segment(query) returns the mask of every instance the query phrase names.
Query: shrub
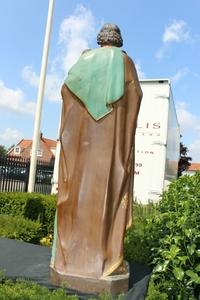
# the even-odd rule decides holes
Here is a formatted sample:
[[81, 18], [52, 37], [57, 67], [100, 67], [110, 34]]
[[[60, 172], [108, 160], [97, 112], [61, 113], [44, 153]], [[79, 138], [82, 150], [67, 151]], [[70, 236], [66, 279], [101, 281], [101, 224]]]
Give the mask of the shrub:
[[47, 247], [51, 247], [53, 242], [53, 235], [52, 234], [48, 234], [47, 236], [42, 237], [42, 239], [40, 241], [40, 245], [47, 246]]
[[51, 292], [45, 287], [40, 286], [31, 282], [19, 280], [15, 283], [9, 280], [5, 280], [0, 283], [0, 300], [14, 300], [18, 299], [23, 300], [36, 300], [40, 299], [45, 300], [78, 300], [78, 297], [75, 295], [66, 295], [65, 290], [60, 288]]
[[150, 281], [148, 289], [148, 294], [146, 298], [144, 299], [147, 300], [167, 300], [169, 299], [167, 294], [166, 293], [162, 291], [162, 285], [160, 284], [156, 284], [152, 281]]
[[147, 228], [147, 220], [156, 214], [156, 208], [157, 207], [152, 204], [151, 203], [145, 206], [138, 203], [134, 203], [133, 216], [133, 224], [126, 234], [125, 239], [125, 247], [124, 251], [125, 259], [126, 260], [130, 262], [136, 262], [140, 263], [149, 264], [150, 262], [150, 253], [151, 255], [150, 248], [148, 243]]
[[[67, 295], [67, 291], [63, 288], [55, 289], [57, 290], [50, 291], [45, 287], [32, 282], [31, 281], [19, 279], [14, 282], [5, 278], [4, 274], [0, 270], [0, 300], [18, 300], [16, 299], [25, 300], [40, 300], [38, 299], [47, 300], [77, 300], [80, 298], [76, 295]], [[105, 292], [98, 295], [93, 298], [91, 297], [87, 299], [93, 300], [97, 299], [102, 300], [112, 300], [113, 298], [110, 293]], [[115, 297], [116, 300], [123, 300], [125, 297], [124, 293]], [[82, 295], [80, 299], [85, 299]]]
[[194, 299], [199, 299], [200, 293], [200, 212], [200, 172], [191, 177], [187, 176], [181, 177], [170, 185], [168, 189], [163, 195], [160, 204], [144, 206], [137, 204], [134, 205], [134, 224], [129, 230], [125, 238], [125, 256], [128, 261], [135, 261], [148, 264], [150, 263], [153, 268], [153, 272], [148, 291], [148, 300], [175, 299], [185, 300]]
[[41, 201], [41, 197], [39, 194], [21, 193], [13, 192], [15, 193], [0, 193], [0, 214], [2, 214], [18, 216], [20, 215], [33, 220], [37, 220], [43, 212], [43, 207]]
[[56, 206], [55, 195], [45, 195], [34, 193], [23, 193], [17, 192], [15, 193], [0, 193], [0, 214], [3, 214], [17, 216], [22, 216], [29, 219], [34, 220], [39, 220], [42, 224], [42, 228], [44, 236], [45, 235], [53, 232], [53, 226]]
[[54, 195], [42, 195], [42, 204], [44, 209], [44, 213], [42, 221], [44, 232], [47, 234], [51, 234], [53, 233], [54, 223], [56, 208], [56, 196]]
[[89, 300], [98, 300], [96, 299], [101, 300], [114, 300], [112, 299], [119, 300], [124, 300], [125, 298], [125, 294], [120, 294], [116, 296], [113, 298], [112, 294], [108, 292], [102, 292], [102, 293], [97, 296], [99, 297], [93, 298], [89, 298]]
[[39, 243], [41, 236], [42, 233], [41, 228], [41, 224], [37, 221], [28, 220], [21, 216], [0, 215], [0, 236], [3, 237], [19, 240], [32, 243]]
[[200, 292], [200, 205], [200, 172], [195, 175], [190, 177], [186, 176], [181, 177], [170, 185], [168, 190], [164, 193], [161, 201], [158, 207], [158, 213], [153, 218], [149, 219], [147, 227], [148, 243], [151, 248], [152, 265], [154, 267], [152, 279], [155, 286], [159, 284], [162, 289], [169, 297], [169, 299], [198, 299]]

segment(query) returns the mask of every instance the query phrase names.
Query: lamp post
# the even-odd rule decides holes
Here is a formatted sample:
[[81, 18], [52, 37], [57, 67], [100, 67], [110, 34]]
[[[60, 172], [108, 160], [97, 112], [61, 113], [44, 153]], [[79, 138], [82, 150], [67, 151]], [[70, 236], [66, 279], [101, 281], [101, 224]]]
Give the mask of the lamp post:
[[34, 129], [32, 147], [32, 151], [30, 165], [29, 179], [28, 186], [28, 192], [32, 192], [34, 191], [35, 179], [36, 172], [37, 158], [37, 154], [38, 146], [40, 135], [40, 131], [41, 117], [43, 100], [45, 83], [48, 57], [49, 47], [50, 37], [52, 25], [52, 21], [54, 4], [54, 0], [49, 0], [49, 4], [47, 20], [45, 36], [44, 43], [42, 59], [40, 75], [40, 79], [39, 83], [38, 92], [37, 102], [35, 116]]

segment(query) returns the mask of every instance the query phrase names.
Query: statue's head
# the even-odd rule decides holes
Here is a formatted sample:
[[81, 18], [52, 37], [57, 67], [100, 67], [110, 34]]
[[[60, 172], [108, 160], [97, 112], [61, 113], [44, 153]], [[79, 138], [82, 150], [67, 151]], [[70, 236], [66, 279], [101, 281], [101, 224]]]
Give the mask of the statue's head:
[[97, 36], [97, 44], [101, 46], [105, 46], [107, 45], [111, 46], [122, 47], [123, 43], [123, 41], [120, 30], [118, 26], [114, 24], [108, 24], [110, 23], [106, 24], [101, 28], [101, 29], [98, 35]]

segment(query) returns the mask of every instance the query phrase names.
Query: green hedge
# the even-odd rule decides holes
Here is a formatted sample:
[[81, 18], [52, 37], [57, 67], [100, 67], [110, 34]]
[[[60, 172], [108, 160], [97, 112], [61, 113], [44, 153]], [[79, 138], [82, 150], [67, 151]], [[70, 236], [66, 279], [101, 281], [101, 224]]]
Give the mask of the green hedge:
[[[134, 261], [146, 263], [150, 263], [153, 268], [153, 273], [149, 288], [148, 299], [178, 299], [197, 299], [200, 294], [200, 172], [195, 175], [190, 177], [186, 176], [181, 177], [176, 181], [171, 184], [158, 205], [152, 205], [144, 206], [137, 204], [134, 205], [134, 224], [128, 232], [125, 239], [125, 256], [128, 261]], [[35, 220], [39, 220], [42, 224], [43, 233], [49, 233], [53, 231], [53, 227], [55, 210], [55, 196], [46, 196], [37, 194], [17, 193], [0, 193], [0, 213], [5, 214], [18, 215]]]
[[133, 224], [126, 234], [125, 239], [124, 251], [125, 259], [129, 262], [136, 262], [145, 264], [149, 265], [151, 262], [150, 257], [151, 259], [151, 251], [149, 245], [147, 234], [148, 226], [148, 219], [152, 218], [153, 216], [157, 214], [156, 206], [152, 204], [144, 205], [146, 206], [136, 203], [134, 203], [133, 208]]
[[153, 274], [149, 286], [147, 300], [162, 299], [195, 300], [200, 299], [200, 172], [193, 176], [183, 176], [171, 183], [168, 189], [163, 195], [161, 201], [156, 205], [151, 205], [144, 206], [137, 204], [134, 205], [134, 223], [128, 232], [125, 238], [125, 255], [127, 260], [150, 264], [153, 269]]
[[47, 195], [42, 195], [42, 204], [44, 208], [44, 214], [42, 220], [43, 227], [46, 233], [46, 234], [51, 233], [53, 233], [54, 223], [56, 208], [56, 197], [55, 195], [51, 195], [45, 196]]
[[0, 283], [0, 300], [40, 300], [38, 299], [47, 300], [78, 300], [78, 297], [75, 295], [66, 295], [66, 294], [64, 289], [58, 289], [51, 292], [45, 287], [43, 287], [28, 281], [21, 281], [19, 280], [15, 283], [9, 280], [5, 280]]
[[147, 236], [147, 242], [148, 246], [151, 251], [151, 259], [153, 268], [153, 272], [151, 284], [156, 288], [161, 290], [168, 295], [169, 299], [200, 299], [200, 213], [200, 172], [192, 176], [183, 176], [169, 185], [169, 189], [164, 194], [157, 208], [157, 213], [154, 217], [147, 220], [146, 232]]
[[[45, 300], [77, 300], [80, 298], [76, 294], [72, 295], [67, 295], [67, 287], [59, 288], [55, 290], [51, 291], [47, 288], [39, 285], [30, 281], [26, 280], [19, 279], [14, 282], [5, 278], [4, 273], [0, 271], [0, 300], [40, 300], [38, 299]], [[90, 300], [112, 300], [113, 298], [110, 293], [102, 293], [97, 296], [88, 298]], [[120, 294], [113, 299], [118, 300], [124, 300], [126, 295]]]
[[44, 235], [53, 232], [53, 228], [55, 212], [56, 204], [56, 199], [54, 195], [45, 195], [33, 193], [21, 193], [17, 192], [15, 193], [0, 193], [0, 214], [3, 214], [17, 216], [22, 216], [31, 220], [37, 220], [41, 222]]
[[[150, 280], [149, 286], [148, 289], [148, 294], [146, 298], [144, 299], [147, 300], [169, 300], [168, 294], [165, 292], [163, 292], [163, 287], [164, 283], [162, 282], [161, 284], [157, 283], [159, 284], [154, 284], [153, 280]], [[185, 299], [179, 299], [182, 300], [187, 300]], [[174, 299], [176, 299], [175, 297]]]
[[12, 239], [21, 240], [27, 242], [38, 244], [42, 235], [42, 231], [41, 224], [37, 221], [28, 220], [21, 216], [1, 215], [0, 216], [0, 237], [10, 238]]

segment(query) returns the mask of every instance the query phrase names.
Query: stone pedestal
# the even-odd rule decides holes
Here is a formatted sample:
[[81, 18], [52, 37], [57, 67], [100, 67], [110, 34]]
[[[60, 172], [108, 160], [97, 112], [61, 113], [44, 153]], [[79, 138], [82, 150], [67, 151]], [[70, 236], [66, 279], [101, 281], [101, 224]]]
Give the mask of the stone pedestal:
[[67, 288], [70, 288], [81, 292], [98, 294], [104, 292], [108, 292], [112, 294], [112, 295], [116, 295], [122, 293], [126, 293], [128, 290], [129, 274], [128, 270], [126, 274], [114, 275], [98, 279], [99, 278], [92, 278], [77, 276], [73, 276], [69, 274], [68, 275], [64, 275], [57, 273], [54, 269], [50, 267], [50, 279], [53, 284], [58, 285], [66, 285]]

